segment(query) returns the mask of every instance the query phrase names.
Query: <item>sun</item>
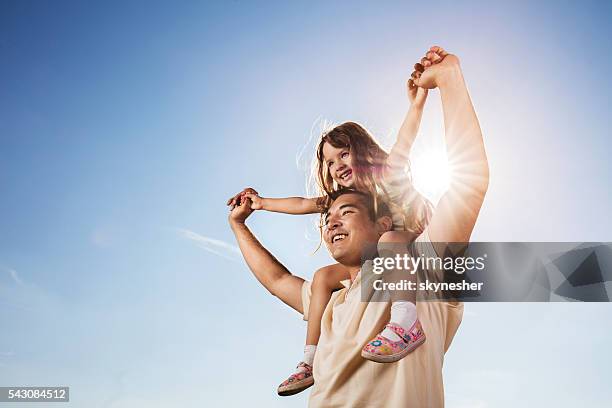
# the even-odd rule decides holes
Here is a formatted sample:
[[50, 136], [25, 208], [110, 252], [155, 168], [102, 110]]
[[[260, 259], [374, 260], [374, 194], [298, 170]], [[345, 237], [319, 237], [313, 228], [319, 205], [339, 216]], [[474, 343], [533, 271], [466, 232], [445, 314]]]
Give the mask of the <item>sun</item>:
[[430, 147], [415, 153], [411, 159], [411, 167], [414, 187], [432, 201], [437, 201], [444, 192], [448, 191], [450, 180], [450, 169], [448, 159], [445, 151], [440, 149], [434, 149]]

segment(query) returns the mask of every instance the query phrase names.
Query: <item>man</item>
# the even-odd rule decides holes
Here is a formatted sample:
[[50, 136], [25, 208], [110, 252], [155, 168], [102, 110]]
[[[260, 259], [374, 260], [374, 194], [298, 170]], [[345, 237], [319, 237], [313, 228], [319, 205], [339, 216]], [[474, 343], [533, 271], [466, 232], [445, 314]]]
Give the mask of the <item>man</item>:
[[[407, 357], [395, 363], [381, 364], [366, 360], [361, 355], [361, 348], [379, 332], [388, 320], [390, 306], [388, 302], [363, 302], [361, 295], [361, 251], [369, 244], [376, 243], [381, 235], [393, 226], [388, 214], [375, 215], [372, 196], [350, 190], [335, 199], [326, 214], [327, 226], [323, 239], [333, 259], [349, 268], [351, 280], [344, 282], [345, 288], [334, 293], [323, 315], [321, 335], [314, 365], [315, 383], [309, 401], [309, 406], [360, 407], [442, 407], [444, 403], [442, 372], [443, 358], [461, 321], [463, 304], [443, 302], [418, 302], [418, 313], [428, 340]], [[310, 282], [293, 275], [262, 246], [244, 223], [252, 212], [250, 201], [246, 200], [230, 212], [229, 221], [243, 255], [250, 269], [263, 286], [285, 303], [307, 317], [310, 297]], [[419, 250], [432, 250], [431, 244], [420, 238]], [[340, 232], [347, 237], [332, 243], [333, 236]]]

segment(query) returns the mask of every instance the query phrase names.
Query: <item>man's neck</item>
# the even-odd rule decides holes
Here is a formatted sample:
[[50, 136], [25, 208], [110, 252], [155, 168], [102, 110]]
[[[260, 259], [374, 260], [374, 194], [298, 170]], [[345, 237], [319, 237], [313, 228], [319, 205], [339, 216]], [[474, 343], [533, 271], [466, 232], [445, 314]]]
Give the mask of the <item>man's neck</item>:
[[357, 266], [347, 266], [347, 267], [349, 270], [350, 278], [351, 282], [354, 281], [358, 274], [361, 268], [361, 266], [359, 265]]

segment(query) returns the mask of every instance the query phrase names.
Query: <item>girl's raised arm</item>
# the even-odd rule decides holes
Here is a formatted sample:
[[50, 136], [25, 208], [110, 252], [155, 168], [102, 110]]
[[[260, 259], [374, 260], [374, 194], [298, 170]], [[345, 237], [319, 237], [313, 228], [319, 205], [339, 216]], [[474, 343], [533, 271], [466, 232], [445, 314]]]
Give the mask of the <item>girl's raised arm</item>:
[[[397, 139], [391, 150], [387, 159], [387, 163], [390, 168], [404, 168], [408, 162], [410, 151], [414, 141], [417, 135], [422, 117], [424, 105], [428, 94], [428, 90], [417, 86], [411, 77], [407, 84], [408, 95], [410, 103], [410, 107], [406, 115], [398, 133]], [[415, 72], [411, 76], [416, 77], [416, 72], [420, 73], [424, 71], [424, 67], [420, 64], [415, 64]]]

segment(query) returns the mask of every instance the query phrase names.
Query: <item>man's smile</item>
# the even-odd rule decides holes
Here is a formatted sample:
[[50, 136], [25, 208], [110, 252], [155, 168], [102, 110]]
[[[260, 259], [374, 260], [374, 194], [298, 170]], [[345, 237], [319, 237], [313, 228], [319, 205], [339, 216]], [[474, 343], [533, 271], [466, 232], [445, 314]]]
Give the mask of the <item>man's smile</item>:
[[342, 241], [348, 237], [348, 233], [344, 231], [335, 231], [331, 233], [330, 234], [330, 243], [333, 244]]
[[336, 234], [332, 239], [332, 243], [334, 243], [338, 241], [343, 240], [348, 235], [344, 234]]

